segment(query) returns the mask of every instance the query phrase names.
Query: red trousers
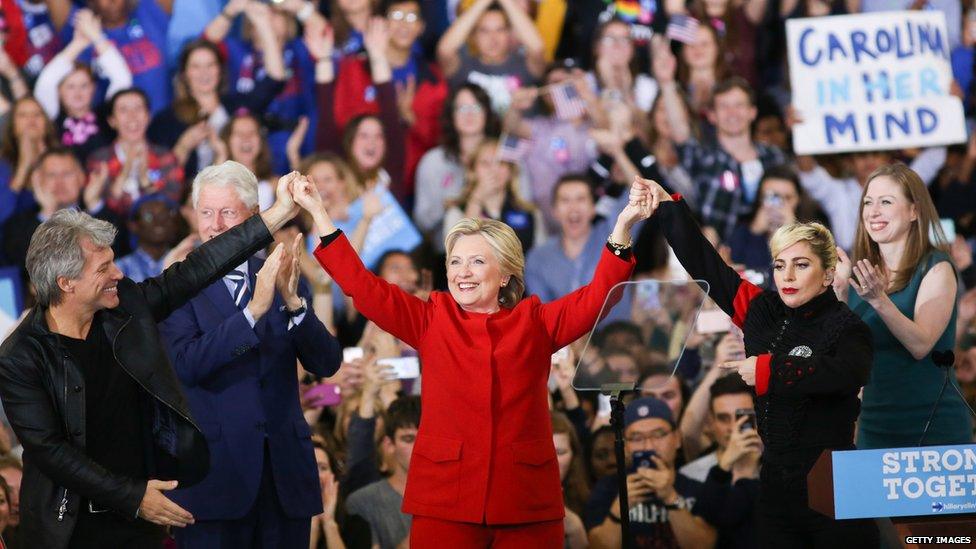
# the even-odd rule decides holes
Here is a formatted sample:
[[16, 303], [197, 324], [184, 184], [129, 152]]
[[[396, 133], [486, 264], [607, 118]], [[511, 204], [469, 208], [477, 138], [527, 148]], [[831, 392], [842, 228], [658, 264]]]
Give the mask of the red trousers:
[[445, 547], [460, 548], [522, 549], [528, 547], [535, 549], [562, 549], [564, 545], [564, 527], [562, 519], [513, 525], [489, 525], [459, 522], [415, 515], [412, 519], [409, 541], [411, 549], [441, 549]]

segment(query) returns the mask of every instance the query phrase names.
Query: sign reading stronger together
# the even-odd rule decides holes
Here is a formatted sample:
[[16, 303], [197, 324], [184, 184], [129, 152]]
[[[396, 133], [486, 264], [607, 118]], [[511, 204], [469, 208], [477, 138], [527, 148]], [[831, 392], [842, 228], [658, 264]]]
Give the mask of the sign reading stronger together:
[[914, 516], [967, 513], [976, 513], [976, 444], [962, 445], [832, 452], [836, 519], [843, 519], [888, 516]]
[[799, 154], [810, 154], [907, 148], [958, 143], [967, 140], [962, 102], [950, 93], [952, 77], [945, 17], [939, 10], [873, 13], [860, 15], [792, 19], [787, 21], [790, 73], [794, 107], [802, 121], [793, 128], [794, 149]]

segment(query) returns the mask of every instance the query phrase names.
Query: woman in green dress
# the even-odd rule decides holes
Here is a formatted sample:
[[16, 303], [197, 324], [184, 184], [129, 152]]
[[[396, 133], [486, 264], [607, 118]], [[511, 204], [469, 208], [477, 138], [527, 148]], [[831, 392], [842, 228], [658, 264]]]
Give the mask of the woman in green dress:
[[[957, 277], [934, 205], [921, 178], [904, 164], [896, 163], [876, 169], [865, 185], [859, 208], [862, 222], [856, 233], [852, 262], [840, 249], [834, 290], [871, 329], [875, 348], [870, 380], [863, 390], [862, 408], [858, 423], [857, 447], [862, 449], [927, 445], [963, 444], [973, 441], [973, 425], [967, 409], [953, 387], [946, 387], [933, 416], [932, 412], [947, 374], [933, 362], [932, 351], [950, 351], [954, 348], [957, 310]], [[950, 370], [948, 383], [958, 384]], [[923, 439], [923, 431], [931, 415], [931, 423]]]

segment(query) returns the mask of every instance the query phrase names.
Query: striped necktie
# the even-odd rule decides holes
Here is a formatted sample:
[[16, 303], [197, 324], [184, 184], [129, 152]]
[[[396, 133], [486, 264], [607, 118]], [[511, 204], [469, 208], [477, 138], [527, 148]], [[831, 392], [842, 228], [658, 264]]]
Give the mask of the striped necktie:
[[248, 287], [246, 273], [240, 270], [233, 270], [225, 277], [234, 284], [233, 297], [236, 306], [241, 309], [247, 306], [251, 297], [251, 293]]

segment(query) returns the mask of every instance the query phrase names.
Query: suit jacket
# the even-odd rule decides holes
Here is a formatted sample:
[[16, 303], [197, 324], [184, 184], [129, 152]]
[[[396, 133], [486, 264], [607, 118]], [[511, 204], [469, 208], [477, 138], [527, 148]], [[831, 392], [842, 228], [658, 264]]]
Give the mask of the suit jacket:
[[[93, 500], [125, 516], [134, 517], [145, 493], [147, 481], [114, 474], [86, 456], [86, 382], [81, 369], [63, 348], [58, 335], [48, 329], [44, 309], [37, 306], [0, 347], [0, 390], [6, 415], [24, 449], [24, 474], [20, 493], [21, 519], [17, 535], [35, 547], [60, 549], [67, 546], [85, 500]], [[171, 266], [159, 276], [137, 283], [124, 277], [118, 284], [119, 306], [96, 312], [119, 365], [146, 393], [143, 415], [148, 478], [177, 479], [181, 486], [191, 486], [205, 477], [210, 466], [206, 438], [192, 417], [184, 393], [163, 348], [156, 324], [272, 240], [262, 219], [256, 216], [197, 248], [186, 259]]]
[[[196, 486], [173, 492], [173, 499], [201, 520], [228, 520], [241, 518], [251, 509], [256, 499], [262, 475], [267, 443], [277, 492], [285, 513], [294, 518], [309, 517], [322, 512], [322, 502], [310, 430], [300, 407], [295, 359], [299, 359], [306, 370], [325, 377], [334, 375], [341, 361], [341, 347], [309, 307], [301, 323], [288, 330], [289, 317], [279, 309], [285, 304], [277, 292], [269, 311], [260, 318], [252, 329], [242, 311], [237, 308], [223, 280], [217, 280], [159, 326], [168, 353], [186, 393], [190, 407], [208, 441], [212, 467], [207, 477]], [[264, 262], [252, 257], [248, 262], [250, 287], [254, 288], [255, 277]], [[312, 300], [307, 288], [302, 284], [300, 293], [310, 305]]]
[[633, 258], [624, 259], [604, 250], [591, 283], [546, 305], [533, 295], [492, 315], [465, 312], [447, 292], [434, 292], [425, 302], [374, 276], [363, 265], [344, 235], [315, 250], [316, 258], [354, 302], [357, 309], [383, 329], [418, 350], [423, 369], [422, 417], [411, 460], [403, 507], [405, 513], [471, 523], [508, 524], [555, 520], [565, 515], [547, 402], [547, 385], [552, 353], [587, 333], [594, 325], [612, 286], [629, 278], [634, 264]]

